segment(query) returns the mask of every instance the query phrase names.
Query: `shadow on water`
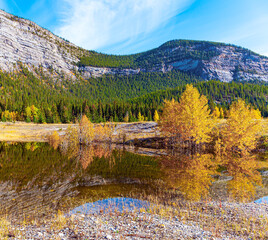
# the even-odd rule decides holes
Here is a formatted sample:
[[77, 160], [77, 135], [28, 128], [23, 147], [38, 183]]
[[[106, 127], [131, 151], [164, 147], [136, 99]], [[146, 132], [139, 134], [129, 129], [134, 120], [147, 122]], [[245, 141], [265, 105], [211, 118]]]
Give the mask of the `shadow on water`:
[[[259, 176], [255, 169], [255, 162], [250, 158], [246, 161], [236, 158], [229, 162], [230, 166], [228, 173], [222, 159], [215, 158], [212, 154], [169, 153], [164, 151], [156, 150], [146, 150], [130, 148], [126, 151], [122, 146], [100, 145], [93, 145], [86, 147], [78, 146], [66, 149], [55, 149], [45, 143], [0, 143], [0, 213], [21, 216], [45, 216], [54, 213], [60, 209], [66, 211], [82, 206], [89, 208], [93, 202], [97, 201], [99, 206], [107, 201], [118, 201], [135, 206], [141, 200], [147, 200], [158, 199], [164, 202], [172, 198], [196, 201], [212, 198], [226, 199], [230, 196], [237, 198], [247, 196], [254, 197], [256, 184], [259, 180]], [[135, 153], [150, 153], [150, 156]], [[252, 171], [244, 166], [252, 166]], [[136, 199], [132, 204], [129, 199]], [[265, 196], [261, 194], [257, 196]], [[125, 203], [122, 199], [126, 199]]]

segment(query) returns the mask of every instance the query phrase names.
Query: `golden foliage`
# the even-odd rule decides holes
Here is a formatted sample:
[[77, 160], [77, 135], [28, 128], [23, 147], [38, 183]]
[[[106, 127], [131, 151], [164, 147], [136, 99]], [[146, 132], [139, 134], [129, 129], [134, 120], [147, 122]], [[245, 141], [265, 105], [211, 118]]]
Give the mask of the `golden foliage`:
[[164, 103], [163, 111], [159, 124], [160, 129], [162, 133], [164, 133], [165, 136], [176, 136], [179, 132], [178, 123], [177, 118], [179, 114], [179, 103], [173, 99], [171, 101], [165, 100]]
[[9, 122], [13, 121], [13, 122], [17, 120], [18, 118], [18, 113], [13, 111], [14, 112], [11, 112], [7, 110], [6, 110], [2, 112], [1, 116], [2, 120], [9, 121]]
[[60, 144], [61, 140], [59, 135], [57, 131], [55, 131], [48, 137], [48, 141], [51, 146], [55, 149], [57, 149]]
[[230, 175], [234, 178], [228, 182], [228, 187], [229, 193], [232, 198], [240, 201], [251, 200], [255, 193], [255, 184], [262, 186], [262, 179], [260, 173], [256, 170], [258, 166], [254, 156], [244, 156], [243, 158], [237, 157], [232, 156], [227, 159], [224, 165], [226, 166], [229, 175]]
[[159, 120], [159, 115], [157, 110], [155, 110], [153, 118], [155, 122], [158, 122]]
[[192, 156], [183, 155], [170, 159], [162, 161], [162, 168], [166, 174], [167, 178], [167, 181], [172, 187], [179, 188], [182, 193], [184, 194], [186, 199], [194, 201], [198, 201], [202, 198], [206, 198], [209, 194], [209, 190], [211, 185], [213, 181], [212, 175], [216, 173], [216, 164], [213, 160], [213, 156], [210, 154], [197, 154]]
[[142, 116], [140, 112], [139, 112], [137, 117], [139, 122], [146, 120], [145, 119], [143, 115]]
[[96, 126], [95, 125], [95, 130], [97, 134], [96, 135], [96, 139], [98, 139], [100, 141], [109, 141], [111, 142], [112, 140], [115, 127], [115, 125], [111, 123], [107, 122], [109, 123], [99, 124]]
[[79, 135], [80, 141], [82, 144], [86, 144], [87, 145], [91, 143], [94, 139], [95, 135], [94, 126], [91, 122], [86, 116], [87, 115], [83, 115], [79, 125], [80, 133]]
[[61, 151], [65, 154], [70, 158], [77, 156], [78, 147], [79, 143], [79, 133], [78, 129], [74, 127], [68, 126], [68, 127], [65, 134], [60, 146]]
[[213, 117], [217, 119], [218, 118], [220, 118], [221, 114], [221, 113], [218, 107], [216, 106], [212, 114]]
[[160, 123], [160, 128], [162, 132], [169, 136], [174, 136], [179, 135], [184, 140], [188, 140], [193, 141], [197, 143], [207, 142], [210, 140], [209, 133], [211, 132], [212, 126], [210, 111], [208, 107], [208, 100], [204, 95], [200, 96], [198, 90], [191, 85], [187, 85], [185, 90], [180, 99], [179, 103], [173, 99], [170, 101], [165, 101], [162, 117]]
[[221, 129], [221, 133], [223, 145], [226, 151], [234, 151], [238, 152], [249, 151], [255, 148], [256, 146], [258, 134], [260, 133], [262, 126], [262, 122], [261, 122], [259, 114], [257, 110], [253, 110], [248, 107], [243, 100], [239, 100], [230, 106], [230, 110], [228, 112], [228, 118], [225, 126]]
[[94, 152], [93, 146], [88, 146], [84, 147], [81, 151], [81, 153], [79, 157], [79, 160], [83, 168], [83, 169], [87, 169], [88, 166], [93, 162]]
[[231, 105], [228, 114], [228, 118], [226, 123], [220, 130], [218, 140], [216, 141], [215, 148], [216, 157], [221, 160], [221, 165], [227, 169], [228, 174], [234, 178], [228, 182], [228, 188], [231, 198], [242, 201], [251, 199], [255, 193], [255, 185], [262, 185], [261, 177], [259, 173], [256, 169], [258, 168], [257, 162], [254, 156], [251, 156], [251, 152], [256, 146], [258, 137], [262, 127], [260, 111], [252, 109], [242, 100], [239, 100]]

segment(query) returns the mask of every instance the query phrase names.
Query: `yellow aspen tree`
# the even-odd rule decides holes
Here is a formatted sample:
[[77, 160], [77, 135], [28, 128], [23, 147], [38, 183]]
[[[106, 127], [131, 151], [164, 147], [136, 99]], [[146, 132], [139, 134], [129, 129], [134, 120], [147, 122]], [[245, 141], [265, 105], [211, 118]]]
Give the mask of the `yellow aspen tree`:
[[68, 127], [62, 141], [60, 145], [60, 149], [62, 153], [68, 156], [68, 158], [76, 157], [79, 150], [79, 133], [78, 128], [69, 126]]
[[251, 156], [251, 152], [256, 146], [259, 135], [262, 128], [262, 122], [259, 112], [250, 108], [243, 100], [239, 100], [236, 102], [232, 103], [228, 112], [228, 118], [226, 123], [220, 130], [219, 138], [216, 144], [216, 155], [221, 158], [221, 163], [227, 170], [229, 175], [234, 178], [228, 182], [228, 189], [231, 197], [237, 200], [243, 201], [244, 200], [248, 200], [254, 196], [255, 192], [255, 185], [262, 185], [260, 173], [256, 169], [258, 168], [255, 155]]
[[85, 116], [87, 115], [83, 115], [79, 125], [80, 133], [80, 141], [82, 144], [86, 144], [86, 145], [90, 144], [93, 140], [95, 136], [95, 134], [94, 127], [90, 120]]
[[31, 107], [27, 106], [29, 107], [26, 107], [25, 112], [26, 122], [30, 122], [34, 119], [32, 119], [32, 114]]
[[138, 120], [139, 122], [144, 121], [144, 117], [145, 116], [141, 115], [140, 111], [138, 114]]
[[223, 145], [226, 149], [226, 151], [246, 152], [250, 151], [256, 147], [257, 139], [260, 133], [262, 126], [261, 117], [257, 116], [260, 119], [256, 119], [256, 110], [252, 111], [250, 108], [243, 100], [240, 99], [236, 102], [232, 103], [228, 112], [228, 118], [226, 123], [224, 127], [222, 128], [221, 133], [222, 137]]
[[159, 120], [159, 115], [157, 110], [155, 110], [153, 118], [155, 122], [158, 122]]
[[220, 118], [224, 118], [225, 116], [224, 112], [222, 108], [220, 108]]
[[55, 131], [49, 136], [48, 140], [50, 145], [55, 149], [57, 149], [60, 143], [60, 137], [57, 131]]
[[215, 119], [220, 118], [221, 114], [219, 108], [216, 106], [212, 114], [214, 118], [217, 118]]
[[179, 127], [178, 129], [179, 124], [178, 120], [179, 110], [179, 103], [173, 99], [171, 101], [165, 100], [164, 103], [163, 112], [159, 122], [159, 125], [161, 133], [168, 137], [176, 136], [179, 132]]
[[254, 119], [262, 119], [262, 117], [261, 113], [259, 109], [253, 109], [252, 107], [251, 112], [251, 114]]
[[198, 143], [208, 142], [210, 139], [209, 135], [212, 129], [212, 124], [210, 112], [208, 105], [208, 100], [204, 95], [200, 95], [199, 91], [191, 85], [186, 85], [186, 89], [182, 95], [179, 102], [179, 114], [176, 118], [178, 122], [178, 125], [181, 137], [185, 140], [189, 140]]

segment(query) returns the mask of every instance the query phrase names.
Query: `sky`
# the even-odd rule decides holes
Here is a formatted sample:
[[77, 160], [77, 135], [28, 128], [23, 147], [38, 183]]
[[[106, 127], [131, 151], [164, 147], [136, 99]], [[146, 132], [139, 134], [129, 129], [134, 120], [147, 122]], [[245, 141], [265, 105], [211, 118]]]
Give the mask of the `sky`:
[[145, 51], [159, 46], [169, 40], [178, 39], [204, 40], [229, 43], [241, 46], [254, 51], [260, 54], [268, 56], [268, 0], [38, 0], [0, 0], [0, 8], [10, 13], [33, 21], [43, 27], [83, 48], [100, 52], [112, 54], [130, 54]]

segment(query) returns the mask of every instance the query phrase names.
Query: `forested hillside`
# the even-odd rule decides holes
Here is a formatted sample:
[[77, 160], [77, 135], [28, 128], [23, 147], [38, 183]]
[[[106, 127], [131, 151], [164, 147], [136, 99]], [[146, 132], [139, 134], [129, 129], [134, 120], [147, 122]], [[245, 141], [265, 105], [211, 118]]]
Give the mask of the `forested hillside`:
[[[170, 62], [187, 58], [190, 58], [200, 60], [208, 60], [217, 55], [220, 54], [214, 46], [223, 46], [226, 44], [220, 43], [203, 41], [181, 40], [174, 40], [165, 43], [159, 47], [155, 49], [148, 51], [136, 54], [128, 55], [111, 55], [99, 53], [90, 50], [88, 56], [83, 56], [78, 63], [78, 66], [85, 66], [106, 67], [129, 68], [152, 68], [156, 65], [162, 64], [164, 62]], [[178, 48], [176, 52], [174, 48]]]
[[192, 83], [198, 88], [200, 92], [208, 97], [211, 110], [217, 105], [222, 110], [223, 114], [229, 106], [231, 102], [239, 98], [244, 99], [254, 107], [260, 109], [263, 116], [268, 116], [268, 107], [267, 103], [268, 93], [268, 86], [265, 85], [236, 83], [223, 83], [219, 81], [204, 81], [188, 74], [177, 71], [173, 71], [166, 73], [141, 73], [137, 75], [127, 76], [108, 75], [101, 78], [92, 78], [91, 81], [82, 79], [78, 82], [72, 83], [67, 79], [63, 78], [57, 81], [53, 80], [42, 73], [42, 69], [37, 70], [38, 76], [35, 75], [22, 65], [20, 71], [11, 73], [0, 72], [0, 113], [2, 121], [13, 121], [17, 120], [38, 122], [43, 123], [64, 122], [62, 123], [73, 122], [80, 118], [81, 114], [86, 114], [93, 122], [108, 121], [123, 121], [152, 120], [156, 109], [160, 113], [164, 99], [179, 98], [187, 83]]

